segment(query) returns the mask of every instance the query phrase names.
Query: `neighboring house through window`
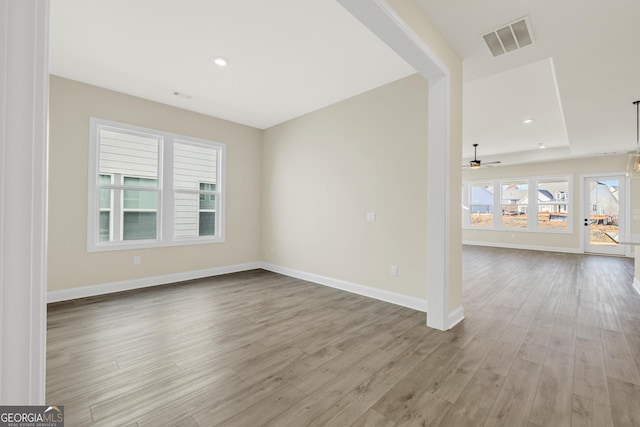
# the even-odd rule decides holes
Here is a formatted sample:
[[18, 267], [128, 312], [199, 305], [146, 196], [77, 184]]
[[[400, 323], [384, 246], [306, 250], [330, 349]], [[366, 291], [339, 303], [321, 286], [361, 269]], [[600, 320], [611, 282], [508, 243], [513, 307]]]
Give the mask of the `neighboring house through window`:
[[[463, 228], [481, 228], [493, 230], [554, 231], [568, 232], [571, 228], [570, 206], [571, 180], [568, 176], [560, 177], [544, 177], [468, 182], [463, 183]], [[493, 214], [494, 207], [502, 209], [499, 217]], [[499, 193], [493, 189], [500, 189]]]
[[471, 227], [493, 227], [493, 217], [494, 195], [493, 185], [486, 183], [475, 183], [470, 186], [470, 219], [469, 223]]

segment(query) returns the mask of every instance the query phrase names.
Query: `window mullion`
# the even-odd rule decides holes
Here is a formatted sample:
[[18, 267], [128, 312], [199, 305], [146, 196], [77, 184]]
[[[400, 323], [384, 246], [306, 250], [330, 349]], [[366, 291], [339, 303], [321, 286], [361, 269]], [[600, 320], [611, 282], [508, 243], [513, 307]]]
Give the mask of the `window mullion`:
[[174, 152], [174, 138], [165, 138], [163, 142], [162, 160], [161, 203], [163, 217], [161, 223], [162, 225], [161, 234], [163, 241], [169, 243], [174, 241], [175, 235], [174, 227], [175, 225], [175, 205], [174, 182], [173, 176], [174, 170], [173, 166]]
[[528, 213], [527, 218], [528, 220], [527, 229], [532, 230], [536, 230], [538, 227], [539, 212], [538, 203], [538, 180], [530, 178], [528, 186], [528, 207], [527, 205]]
[[494, 189], [493, 196], [493, 223], [492, 227], [499, 229], [503, 227], [502, 220], [502, 182], [499, 180], [494, 180], [492, 184]]

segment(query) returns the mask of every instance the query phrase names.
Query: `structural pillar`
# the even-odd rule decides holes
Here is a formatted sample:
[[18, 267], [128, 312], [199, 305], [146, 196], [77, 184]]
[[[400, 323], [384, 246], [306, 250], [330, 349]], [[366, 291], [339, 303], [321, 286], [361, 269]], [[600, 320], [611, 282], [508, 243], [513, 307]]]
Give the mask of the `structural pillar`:
[[0, 0], [0, 405], [45, 405], [46, 311], [47, 195], [48, 133], [48, 101], [49, 85], [48, 38], [49, 0]]

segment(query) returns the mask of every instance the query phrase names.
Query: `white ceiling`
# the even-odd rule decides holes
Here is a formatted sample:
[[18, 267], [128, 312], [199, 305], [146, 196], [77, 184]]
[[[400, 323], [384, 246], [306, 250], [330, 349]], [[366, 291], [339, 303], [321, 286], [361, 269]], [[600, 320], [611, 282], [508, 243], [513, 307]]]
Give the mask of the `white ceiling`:
[[[411, 74], [415, 71], [366, 29], [334, 0], [181, 0], [55, 0], [51, 2], [51, 69], [53, 74], [256, 127], [266, 128]], [[640, 0], [564, 0], [560, 3], [529, 0], [416, 0], [464, 60], [464, 156], [472, 157], [472, 143], [479, 143], [478, 158], [512, 163], [630, 151], [636, 149], [636, 112], [632, 102], [640, 98]], [[525, 16], [529, 17], [536, 43], [494, 59], [480, 35]], [[229, 61], [227, 68], [218, 68], [210, 62], [214, 56], [225, 56]], [[526, 117], [534, 120], [529, 126], [521, 123]], [[540, 142], [549, 148], [538, 150]]]
[[[505, 159], [512, 163], [529, 159], [541, 160], [628, 152], [636, 149], [636, 110], [632, 102], [640, 98], [640, 0], [568, 0], [556, 1], [512, 0], [416, 0], [464, 60], [464, 155], [472, 156], [472, 143], [479, 143], [479, 153], [487, 152], [486, 160]], [[496, 57], [492, 56], [481, 35], [510, 23], [525, 16], [529, 17], [535, 42], [518, 50]], [[532, 153], [540, 142], [554, 148], [543, 153]], [[521, 122], [527, 117], [535, 121], [527, 126]], [[495, 157], [496, 153], [512, 153]], [[514, 156], [513, 152], [522, 152], [520, 156]]]
[[[51, 4], [51, 72], [57, 75], [260, 128], [266, 128], [409, 75], [416, 72], [334, 0], [206, 0], [53, 0]], [[230, 64], [224, 68], [216, 67], [211, 60], [215, 55], [227, 58]]]

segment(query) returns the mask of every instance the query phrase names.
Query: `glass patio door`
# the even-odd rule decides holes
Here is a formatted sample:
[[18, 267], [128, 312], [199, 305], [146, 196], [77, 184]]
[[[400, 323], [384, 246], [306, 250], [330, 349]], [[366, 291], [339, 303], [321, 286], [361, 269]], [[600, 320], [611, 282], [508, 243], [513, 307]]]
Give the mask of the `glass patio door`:
[[600, 254], [625, 255], [626, 247], [618, 242], [627, 240], [624, 237], [626, 231], [624, 227], [625, 221], [626, 180], [624, 176], [614, 176], [590, 177], [584, 178], [584, 195], [585, 205], [583, 211], [584, 240], [585, 252]]

